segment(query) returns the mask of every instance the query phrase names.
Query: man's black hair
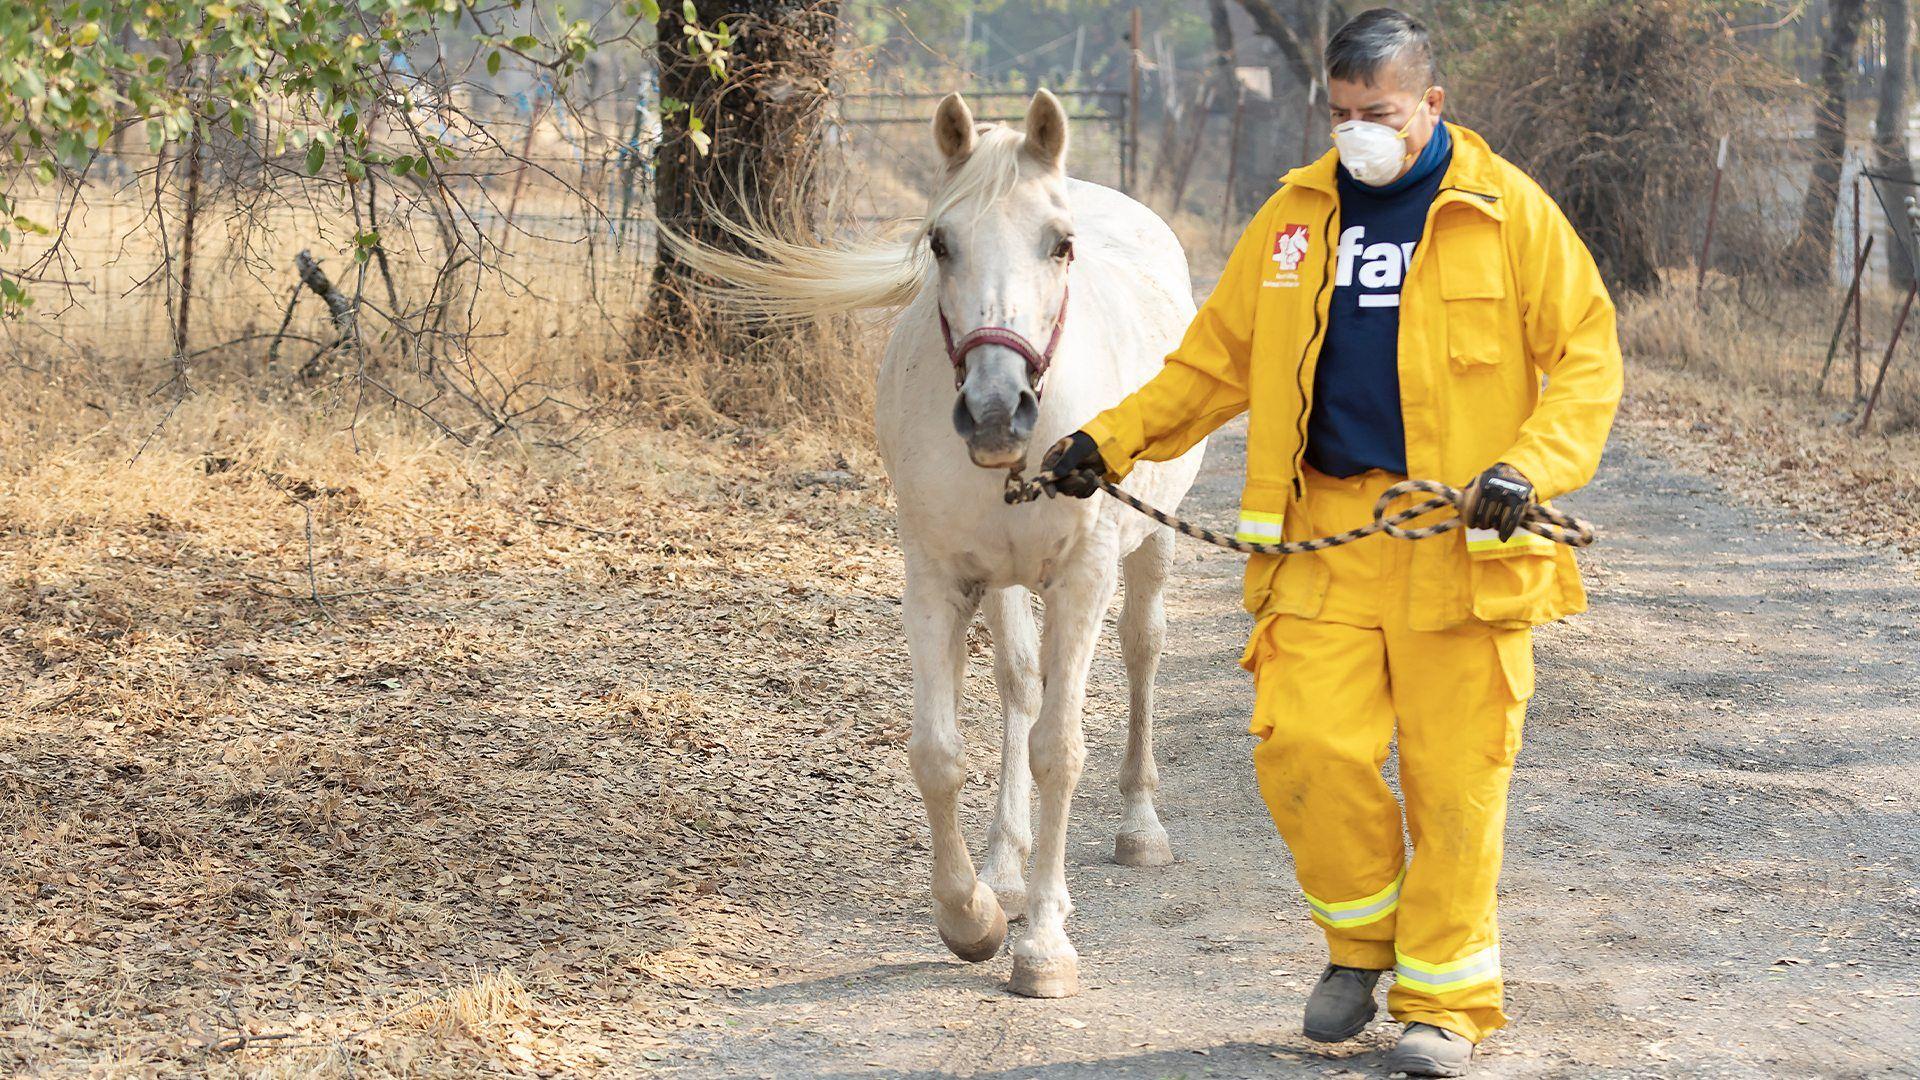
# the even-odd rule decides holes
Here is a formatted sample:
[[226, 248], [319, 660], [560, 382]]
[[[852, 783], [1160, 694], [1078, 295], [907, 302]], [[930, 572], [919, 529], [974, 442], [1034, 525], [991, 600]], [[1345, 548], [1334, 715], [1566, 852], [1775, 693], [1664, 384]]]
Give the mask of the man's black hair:
[[1440, 77], [1427, 28], [1417, 19], [1392, 8], [1374, 8], [1361, 13], [1339, 28], [1328, 41], [1324, 55], [1328, 79], [1374, 85], [1382, 73], [1400, 64], [1406, 65], [1409, 76], [1422, 84], [1408, 89], [1421, 90], [1439, 83]]

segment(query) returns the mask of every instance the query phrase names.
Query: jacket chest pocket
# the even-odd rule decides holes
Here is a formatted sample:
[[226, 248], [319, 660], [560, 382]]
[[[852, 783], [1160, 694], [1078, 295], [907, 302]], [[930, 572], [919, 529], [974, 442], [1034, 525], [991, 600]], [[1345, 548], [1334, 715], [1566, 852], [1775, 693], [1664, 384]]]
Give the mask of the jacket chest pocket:
[[1438, 260], [1450, 366], [1460, 372], [1489, 370], [1506, 360], [1516, 308], [1509, 297], [1505, 251], [1498, 222], [1476, 216], [1476, 220], [1454, 222], [1436, 229], [1434, 248]]

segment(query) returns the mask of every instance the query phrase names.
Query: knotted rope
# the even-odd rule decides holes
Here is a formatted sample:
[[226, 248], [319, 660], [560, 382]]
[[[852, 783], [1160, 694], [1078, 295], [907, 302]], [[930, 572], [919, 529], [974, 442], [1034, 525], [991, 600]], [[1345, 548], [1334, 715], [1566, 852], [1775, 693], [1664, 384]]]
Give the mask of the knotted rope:
[[[1405, 540], [1421, 540], [1444, 534], [1464, 526], [1467, 495], [1458, 489], [1433, 480], [1406, 480], [1389, 487], [1376, 502], [1371, 523], [1331, 536], [1274, 543], [1259, 543], [1240, 540], [1190, 523], [1151, 506], [1109, 482], [1100, 481], [1101, 490], [1135, 510], [1176, 531], [1216, 546], [1245, 554], [1286, 555], [1320, 551], [1354, 542], [1379, 532]], [[1597, 534], [1589, 522], [1535, 502], [1526, 509], [1520, 528], [1555, 542], [1578, 548], [1593, 544]], [[1004, 497], [1010, 506], [1056, 495], [1059, 476], [1048, 470], [1025, 481], [1018, 469], [1009, 472]], [[1405, 524], [1433, 512], [1451, 507], [1456, 515], [1431, 524], [1409, 528]], [[1395, 500], [1418, 493], [1434, 496], [1391, 514], [1387, 510]]]

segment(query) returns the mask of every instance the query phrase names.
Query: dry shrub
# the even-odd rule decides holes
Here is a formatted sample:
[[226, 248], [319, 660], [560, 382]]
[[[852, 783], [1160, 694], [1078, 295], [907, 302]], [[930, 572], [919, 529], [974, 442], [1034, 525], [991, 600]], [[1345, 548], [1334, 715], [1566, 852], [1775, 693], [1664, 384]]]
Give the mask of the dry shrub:
[[1221, 220], [1217, 216], [1198, 214], [1187, 211], [1176, 211], [1163, 216], [1183, 246], [1195, 287], [1204, 295], [1219, 278], [1234, 245], [1247, 223], [1243, 221], [1227, 221], [1223, 229]]
[[[1884, 352], [1884, 344], [1869, 340], [1886, 333], [1897, 316], [1899, 298], [1888, 291], [1870, 290], [1863, 296], [1863, 321], [1868, 339], [1857, 386], [1847, 337], [1843, 336], [1820, 398], [1814, 396], [1839, 308], [1839, 293], [1825, 288], [1788, 286], [1771, 280], [1711, 277], [1705, 298], [1697, 298], [1693, 273], [1669, 270], [1656, 288], [1623, 303], [1619, 317], [1622, 346], [1633, 360], [1746, 389], [1759, 389], [1816, 406], [1834, 423], [1857, 423]], [[1894, 357], [1872, 421], [1876, 430], [1897, 433], [1920, 427], [1920, 367], [1909, 336]]]
[[666, 326], [645, 313], [635, 317], [624, 362], [610, 365], [600, 384], [620, 398], [643, 404], [651, 417], [668, 424], [724, 430], [745, 423], [820, 430], [833, 435], [870, 440], [875, 381], [885, 328], [869, 320], [839, 319], [790, 326], [756, 337], [724, 324], [725, 316], [697, 298], [678, 305], [676, 323]]
[[[1479, 2], [1446, 5], [1437, 18], [1446, 31], [1449, 74], [1460, 116], [1553, 195], [1586, 240], [1612, 285], [1632, 291], [1655, 285], [1659, 268], [1691, 259], [1712, 180], [1718, 134], [1753, 130], [1753, 118], [1777, 111], [1792, 91], [1788, 78], [1731, 34], [1719, 3], [1708, 0], [1660, 0], [1628, 5], [1596, 0], [1555, 0], [1527, 5]], [[1755, 185], [1764, 185], [1768, 164], [1748, 158]]]
[[[1619, 423], [1638, 445], [1664, 453], [1712, 476], [1754, 504], [1784, 506], [1799, 519], [1840, 538], [1910, 553], [1920, 552], [1920, 526], [1906, 510], [1920, 497], [1920, 364], [1911, 347], [1896, 355], [1869, 432], [1860, 431], [1863, 398], [1856, 391], [1850, 351], [1844, 340], [1822, 394], [1814, 394], [1840, 300], [1832, 291], [1720, 279], [1698, 303], [1691, 274], [1671, 275], [1657, 288], [1623, 303], [1619, 328], [1629, 364], [1628, 394]], [[1867, 334], [1890, 327], [1897, 299], [1875, 290], [1864, 309]], [[1884, 346], [1868, 343], [1860, 388], [1869, 389]], [[1756, 295], [1742, 296], [1741, 284]]]
[[1693, 288], [1677, 274], [1670, 274], [1661, 287], [1624, 301], [1619, 312], [1619, 330], [1624, 350], [1637, 359], [1682, 369], [1706, 369], [1725, 375], [1722, 365], [1728, 358], [1727, 339], [1715, 339], [1710, 333]]
[[400, 1012], [391, 1022], [397, 1029], [417, 1031], [442, 1038], [461, 1037], [477, 1040], [493, 1039], [526, 1025], [534, 1014], [533, 999], [511, 970], [500, 969], [489, 973], [477, 973], [443, 995], [428, 997]]
[[[336, 176], [280, 177], [261, 190], [211, 192], [200, 201], [186, 363], [172, 362], [182, 210], [178, 190], [113, 182], [103, 175], [22, 198], [21, 212], [66, 225], [58, 247], [63, 284], [43, 285], [26, 317], [0, 326], [0, 352], [97, 397], [166, 387], [162, 395], [241, 384], [270, 399], [306, 397], [314, 409], [416, 412], [458, 439], [481, 442], [502, 438], [575, 447], [621, 413], [707, 419], [721, 427], [802, 422], [851, 431], [864, 428], [871, 394], [868, 352], [839, 332], [772, 340], [747, 349], [723, 342], [696, 308], [647, 334], [655, 260], [648, 214], [626, 215], [606, 195], [619, 176], [617, 164], [591, 146], [567, 160], [546, 159], [524, 172], [495, 154], [462, 158], [450, 190], [480, 217], [466, 222], [404, 183], [385, 182], [351, 200]], [[326, 347], [340, 336], [321, 298], [295, 286], [294, 253], [308, 250], [343, 296], [359, 297], [359, 350]], [[382, 258], [356, 260], [363, 215], [378, 205]], [[26, 261], [48, 252], [54, 237], [16, 237], [17, 256]], [[510, 200], [516, 210], [509, 230], [502, 212]], [[167, 232], [150, 207], [167, 210]]]

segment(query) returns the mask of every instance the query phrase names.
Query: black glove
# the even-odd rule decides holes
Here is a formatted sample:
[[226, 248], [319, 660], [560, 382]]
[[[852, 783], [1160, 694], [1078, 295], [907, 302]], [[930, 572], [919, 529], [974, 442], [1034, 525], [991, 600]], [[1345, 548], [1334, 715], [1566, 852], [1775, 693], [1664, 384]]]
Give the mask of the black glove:
[[1082, 431], [1076, 431], [1054, 445], [1043, 458], [1042, 469], [1060, 478], [1052, 486], [1055, 491], [1076, 498], [1086, 498], [1098, 491], [1108, 469], [1100, 455], [1093, 438]]
[[1533, 504], [1533, 485], [1519, 471], [1504, 463], [1497, 463], [1476, 477], [1465, 493], [1465, 507], [1462, 514], [1468, 528], [1495, 530], [1501, 542], [1507, 541], [1519, 526], [1527, 510]]

